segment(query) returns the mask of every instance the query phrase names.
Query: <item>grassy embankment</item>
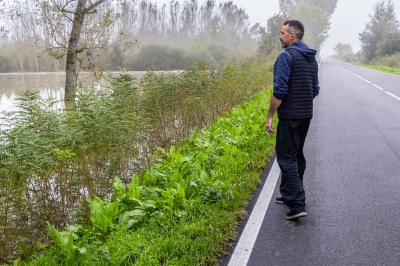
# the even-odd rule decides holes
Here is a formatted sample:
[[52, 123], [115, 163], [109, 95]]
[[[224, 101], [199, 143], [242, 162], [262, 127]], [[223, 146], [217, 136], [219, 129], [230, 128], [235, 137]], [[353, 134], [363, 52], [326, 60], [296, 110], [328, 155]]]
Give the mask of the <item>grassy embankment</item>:
[[352, 64], [359, 66], [365, 67], [376, 70], [389, 73], [400, 75], [400, 68], [387, 66], [385, 65], [379, 65], [369, 64], [358, 62], [352, 62]]
[[49, 231], [56, 244], [47, 252], [33, 261], [30, 265], [126, 265], [130, 264], [145, 265], [215, 265], [231, 239], [235, 237], [237, 224], [252, 193], [259, 182], [261, 170], [271, 157], [275, 138], [266, 136], [263, 128], [270, 91], [260, 94], [236, 108], [229, 114], [216, 120], [210, 128], [193, 134], [191, 138], [173, 147], [163, 155], [159, 163], [140, 176], [135, 177], [133, 182], [126, 187], [117, 179], [114, 183], [114, 195], [112, 201], [104, 201], [98, 198], [90, 200], [91, 214], [91, 227], [85, 227], [74, 225], [60, 232], [49, 226]]
[[386, 72], [400, 75], [400, 53], [395, 53], [393, 54], [377, 58], [375, 58], [368, 62], [355, 61], [351, 62], [352, 64], [377, 70], [380, 71]]
[[[250, 98], [262, 82], [253, 82], [255, 76], [259, 81], [266, 72], [265, 63], [252, 67], [248, 64], [237, 70], [228, 66], [220, 74], [203, 71], [189, 72], [182, 75], [187, 87], [189, 80], [195, 79], [188, 88], [217, 84], [222, 96], [225, 89], [228, 94], [230, 86], [236, 88], [232, 97], [247, 100], [215, 120], [211, 125], [202, 131], [196, 130], [187, 138], [171, 147], [153, 154], [151, 167], [136, 176], [126, 185], [117, 178], [113, 183], [113, 195], [111, 199], [92, 196], [89, 202], [88, 224], [77, 222], [59, 231], [49, 224], [48, 232], [53, 241], [52, 245], [40, 251], [36, 250], [30, 262], [15, 262], [30, 265], [156, 265], [160, 264], [175, 265], [210, 265], [217, 264], [220, 256], [236, 233], [236, 228], [245, 207], [259, 181], [261, 171], [273, 154], [274, 136], [265, 136], [264, 123], [271, 91], [264, 91]], [[11, 161], [18, 153], [9, 158], [10, 148], [21, 150], [21, 142], [15, 144], [15, 140], [25, 137], [29, 128], [37, 139], [42, 139], [41, 132], [48, 132], [49, 126], [54, 127], [51, 132], [59, 132], [58, 127], [67, 132], [70, 127], [80, 141], [89, 129], [82, 155], [87, 157], [90, 141], [95, 140], [94, 155], [108, 147], [101, 144], [102, 138], [93, 138], [93, 127], [102, 122], [104, 134], [113, 129], [113, 136], [121, 140], [116, 148], [123, 149], [127, 139], [118, 133], [119, 127], [125, 132], [136, 119], [131, 110], [125, 110], [126, 92], [129, 96], [132, 90], [125, 90], [126, 78], [117, 81], [112, 99], [107, 98], [105, 106], [112, 111], [112, 116], [106, 116], [102, 102], [89, 98], [88, 104], [96, 103], [96, 109], [90, 108], [90, 115], [82, 117], [85, 106], [76, 114], [68, 115], [64, 118], [46, 112], [44, 117], [37, 107], [29, 105], [28, 112], [19, 114], [26, 120], [6, 136], [14, 136], [6, 141], [10, 147], [4, 147], [4, 158]], [[48, 142], [55, 136], [61, 139], [40, 148], [42, 161], [51, 166], [43, 177], [44, 181], [52, 183], [61, 174], [55, 174], [55, 164], [60, 160], [61, 169], [68, 169], [60, 176], [65, 180], [71, 174], [78, 183], [80, 172], [74, 170], [74, 160], [78, 163], [80, 150], [68, 144], [74, 136], [65, 138], [58, 133], [49, 137]], [[149, 100], [159, 99], [159, 86], [167, 85], [164, 78], [149, 76], [145, 85], [151, 87]], [[188, 122], [204, 117], [203, 107], [198, 111], [195, 104], [196, 113], [188, 117]], [[220, 98], [215, 97], [217, 92], [211, 88], [210, 103], [227, 103]], [[43, 168], [35, 168], [28, 171], [36, 181]], [[13, 170], [6, 163], [2, 167], [2, 174], [14, 174]], [[26, 149], [37, 149], [35, 143], [28, 142]], [[244, 88], [245, 82], [251, 90], [240, 92], [239, 86]], [[37, 115], [39, 111], [40, 127], [36, 131]], [[176, 88], [177, 79], [168, 78]], [[115, 153], [114, 138], [109, 143]], [[25, 168], [15, 173], [23, 177]], [[200, 96], [189, 96], [197, 103]], [[132, 137], [132, 143], [128, 143], [130, 148], [137, 139]], [[54, 116], [54, 123], [49, 124], [49, 118]], [[81, 121], [95, 117], [94, 121]], [[120, 172], [118, 166], [112, 173]], [[121, 119], [120, 111], [126, 113]], [[48, 147], [50, 152], [43, 153]], [[29, 258], [33, 255], [23, 254]], [[209, 83], [210, 78], [216, 81]], [[18, 182], [26, 182], [20, 178]], [[86, 130], [80, 129], [81, 124]], [[157, 94], [152, 94], [156, 88]], [[42, 131], [44, 125], [47, 129]]]

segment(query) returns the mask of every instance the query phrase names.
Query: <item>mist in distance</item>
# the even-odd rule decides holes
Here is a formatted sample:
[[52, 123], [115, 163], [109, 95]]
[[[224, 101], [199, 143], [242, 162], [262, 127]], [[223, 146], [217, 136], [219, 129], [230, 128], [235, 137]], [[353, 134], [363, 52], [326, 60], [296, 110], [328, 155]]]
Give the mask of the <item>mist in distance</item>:
[[[380, 0], [339, 0], [331, 21], [331, 28], [329, 32], [329, 36], [322, 48], [321, 53], [324, 57], [333, 54], [333, 47], [339, 42], [350, 44], [355, 52], [360, 51], [360, 43], [358, 39], [358, 34], [361, 33], [365, 25], [369, 21], [369, 17], [373, 12], [373, 8]], [[233, 0], [234, 3], [243, 8], [244, 8], [249, 15], [251, 23], [259, 23], [263, 26], [265, 26], [268, 18], [279, 12], [279, 0]], [[394, 1], [397, 16], [400, 18], [400, 1]], [[169, 0], [158, 0], [160, 4], [169, 2]]]

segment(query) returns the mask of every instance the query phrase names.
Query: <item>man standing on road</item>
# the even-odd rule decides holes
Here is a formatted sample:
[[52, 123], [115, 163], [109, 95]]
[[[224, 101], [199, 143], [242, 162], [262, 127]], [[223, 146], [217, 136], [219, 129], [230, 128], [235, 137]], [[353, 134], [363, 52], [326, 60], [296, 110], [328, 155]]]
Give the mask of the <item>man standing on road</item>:
[[288, 20], [282, 26], [279, 38], [282, 46], [285, 50], [280, 54], [274, 66], [274, 88], [266, 123], [265, 127], [268, 134], [272, 134], [273, 130], [272, 125], [275, 112], [278, 111], [279, 122], [277, 127], [276, 144], [276, 154], [278, 163], [282, 172], [280, 189], [281, 197], [276, 198], [276, 202], [286, 204], [291, 210], [284, 216], [290, 220], [307, 216], [305, 209], [305, 192], [303, 186], [303, 177], [306, 166], [306, 161], [303, 153], [303, 149], [306, 137], [313, 114], [313, 99], [319, 94], [318, 66], [316, 59], [316, 50], [309, 48], [302, 40], [304, 33], [304, 27], [302, 23], [296, 20]]

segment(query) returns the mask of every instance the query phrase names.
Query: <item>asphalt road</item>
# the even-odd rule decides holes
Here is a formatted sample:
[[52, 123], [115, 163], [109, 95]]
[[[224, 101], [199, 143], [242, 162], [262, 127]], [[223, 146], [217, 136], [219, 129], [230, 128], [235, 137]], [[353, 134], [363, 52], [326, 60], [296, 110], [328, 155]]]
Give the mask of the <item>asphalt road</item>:
[[[305, 153], [308, 164], [304, 179], [305, 185], [308, 217], [296, 222], [285, 221], [284, 215], [287, 210], [285, 206], [271, 202], [254, 246], [248, 265], [253, 266], [282, 265], [400, 265], [400, 100], [394, 97], [400, 97], [400, 76], [388, 74], [330, 60], [322, 61], [320, 68], [321, 93], [315, 102], [314, 118], [312, 121], [305, 148]], [[279, 181], [273, 198], [279, 195]]]

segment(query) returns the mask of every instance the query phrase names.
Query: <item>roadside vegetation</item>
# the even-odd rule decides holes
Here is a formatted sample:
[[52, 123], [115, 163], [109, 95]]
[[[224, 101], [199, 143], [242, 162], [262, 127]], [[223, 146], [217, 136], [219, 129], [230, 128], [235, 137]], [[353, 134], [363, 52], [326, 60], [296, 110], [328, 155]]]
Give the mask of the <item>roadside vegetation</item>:
[[[249, 60], [238, 65], [229, 64], [221, 66], [217, 69], [208, 69], [205, 64], [201, 63], [179, 74], [160, 74], [150, 73], [140, 82], [126, 74], [111, 80], [109, 89], [101, 92], [89, 89], [81, 90], [76, 100], [77, 106], [76, 110], [54, 112], [51, 107], [54, 102], [41, 99], [37, 94], [29, 91], [21, 95], [19, 101], [19, 112], [4, 113], [1, 119], [2, 128], [0, 136], [0, 176], [2, 184], [0, 188], [0, 254], [2, 259], [11, 258], [18, 254], [25, 256], [34, 245], [34, 241], [46, 241], [46, 221], [59, 228], [75, 222], [86, 224], [91, 220], [88, 214], [89, 203], [85, 199], [95, 197], [108, 198], [112, 196], [110, 183], [117, 175], [124, 184], [131, 182], [133, 176], [141, 174], [148, 167], [159, 162], [151, 156], [168, 149], [173, 145], [190, 136], [194, 130], [208, 127], [215, 119], [235, 106], [247, 100], [270, 85], [272, 66], [268, 60]], [[158, 197], [159, 190], [148, 193]], [[169, 190], [164, 193], [175, 193]]]
[[191, 137], [165, 151], [160, 152], [154, 157], [155, 163], [152, 167], [141, 174], [134, 176], [132, 181], [126, 185], [117, 177], [113, 182], [113, 195], [110, 200], [103, 200], [97, 197], [89, 199], [90, 223], [85, 226], [75, 224], [59, 231], [52, 225], [48, 225], [49, 234], [54, 242], [53, 246], [42, 255], [32, 261], [28, 265], [152, 265], [216, 265], [223, 251], [236, 234], [236, 227], [247, 203], [258, 183], [261, 171], [272, 156], [274, 145], [274, 136], [266, 136], [264, 126], [265, 118], [271, 93], [270, 89], [252, 98], [216, 120], [208, 129], [194, 131]]
[[373, 64], [368, 64], [357, 62], [353, 62], [354, 64], [365, 67], [381, 71], [389, 73], [396, 74], [400, 75], [400, 67], [392, 67], [387, 65], [381, 64], [383, 65]]

